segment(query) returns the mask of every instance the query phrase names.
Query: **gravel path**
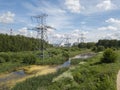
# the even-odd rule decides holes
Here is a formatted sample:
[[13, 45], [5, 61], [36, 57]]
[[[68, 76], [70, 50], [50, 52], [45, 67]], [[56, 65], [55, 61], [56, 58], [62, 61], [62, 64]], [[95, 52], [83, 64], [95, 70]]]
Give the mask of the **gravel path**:
[[119, 70], [117, 77], [117, 90], [120, 90], [120, 72]]

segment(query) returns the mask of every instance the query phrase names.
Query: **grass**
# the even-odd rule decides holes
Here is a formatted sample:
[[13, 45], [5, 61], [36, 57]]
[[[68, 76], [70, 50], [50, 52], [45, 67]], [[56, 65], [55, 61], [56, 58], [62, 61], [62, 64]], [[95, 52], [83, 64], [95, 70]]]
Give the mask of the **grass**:
[[12, 90], [116, 90], [116, 77], [118, 72], [120, 68], [120, 51], [116, 51], [118, 54], [118, 58], [117, 62], [113, 63], [108, 63], [108, 64], [100, 62], [102, 57], [103, 53], [100, 53], [93, 57], [89, 59], [84, 60], [85, 63], [83, 64], [78, 64], [75, 61], [73, 68], [71, 66], [66, 72], [59, 74], [51, 74], [43, 76], [34, 77], [23, 82], [17, 84]]
[[[67, 59], [63, 56], [62, 55], [63, 51], [67, 51], [69, 49], [63, 48], [50, 48], [45, 52], [47, 56], [48, 55], [51, 54], [50, 55], [49, 59], [48, 56], [43, 59], [45, 60], [43, 60], [39, 57], [40, 53], [39, 51], [31, 51], [15, 52], [0, 52], [0, 74], [6, 72], [10, 72], [15, 70], [20, 67], [28, 65], [36, 64], [37, 65], [59, 65], [65, 62], [66, 60]], [[69, 51], [71, 52], [69, 53], [70, 57], [71, 57], [82, 52], [83, 52], [83, 51], [82, 51], [78, 49], [71, 48]], [[84, 53], [86, 51], [88, 50], [85, 50]], [[48, 53], [49, 51], [49, 54]]]
[[12, 90], [47, 90], [48, 87], [52, 81], [54, 77], [58, 76], [59, 75], [68, 69], [66, 68], [62, 68], [64, 69], [61, 69], [55, 73], [52, 73], [47, 75], [39, 76], [28, 79], [25, 81], [17, 84]]
[[0, 64], [0, 74], [4, 73], [4, 72], [8, 73], [9, 72], [15, 71], [19, 68], [23, 66], [25, 66], [25, 65], [18, 63], [13, 63], [10, 62], [6, 63]]

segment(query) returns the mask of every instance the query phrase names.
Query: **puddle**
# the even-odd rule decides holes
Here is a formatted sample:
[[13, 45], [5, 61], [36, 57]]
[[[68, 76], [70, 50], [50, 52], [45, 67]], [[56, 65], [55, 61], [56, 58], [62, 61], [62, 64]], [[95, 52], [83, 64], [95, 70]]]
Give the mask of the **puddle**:
[[12, 80], [16, 80], [21, 78], [27, 75], [25, 73], [23, 70], [19, 70], [19, 71], [12, 72], [2, 77], [0, 77], [0, 83], [7, 82]]

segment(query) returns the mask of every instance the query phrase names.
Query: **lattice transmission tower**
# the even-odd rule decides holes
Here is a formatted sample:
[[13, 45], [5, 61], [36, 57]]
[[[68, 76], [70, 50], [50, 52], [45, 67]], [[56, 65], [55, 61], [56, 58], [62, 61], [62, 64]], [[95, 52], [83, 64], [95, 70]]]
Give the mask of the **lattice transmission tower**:
[[65, 39], [65, 45], [66, 47], [70, 47], [71, 46], [70, 41], [71, 38], [68, 36], [67, 36], [63, 39]]
[[14, 30], [10, 29], [10, 35], [13, 35], [13, 31]]
[[36, 26], [33, 28], [27, 30], [33, 30], [37, 32], [37, 38], [40, 39], [40, 44], [41, 46], [39, 48], [41, 52], [40, 57], [42, 57], [43, 60], [45, 56], [44, 54], [44, 50], [48, 47], [46, 47], [46, 43], [48, 39], [47, 33], [48, 29], [56, 29], [50, 26], [47, 26], [46, 23], [46, 17], [49, 15], [45, 14], [40, 14], [42, 15], [33, 16], [32, 19], [33, 19], [37, 22], [37, 26]]
[[83, 33], [80, 34], [80, 38], [79, 38], [81, 43], [84, 43], [85, 41], [85, 37]]

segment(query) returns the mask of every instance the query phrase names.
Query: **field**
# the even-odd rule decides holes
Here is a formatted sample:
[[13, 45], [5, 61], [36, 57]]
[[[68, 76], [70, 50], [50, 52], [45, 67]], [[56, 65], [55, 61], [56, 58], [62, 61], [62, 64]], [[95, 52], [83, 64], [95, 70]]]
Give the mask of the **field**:
[[82, 63], [76, 63], [63, 72], [58, 74], [58, 72], [46, 75], [34, 77], [26, 80], [23, 82], [16, 84], [16, 86], [11, 90], [116, 90], [116, 78], [118, 71], [120, 68], [120, 59], [119, 61], [120, 55], [120, 51], [117, 51], [115, 52], [119, 54], [117, 58], [117, 62], [113, 63], [101, 63], [101, 61], [100, 61], [102, 57], [103, 53], [99, 53], [95, 56], [91, 58], [83, 60], [78, 60]]

